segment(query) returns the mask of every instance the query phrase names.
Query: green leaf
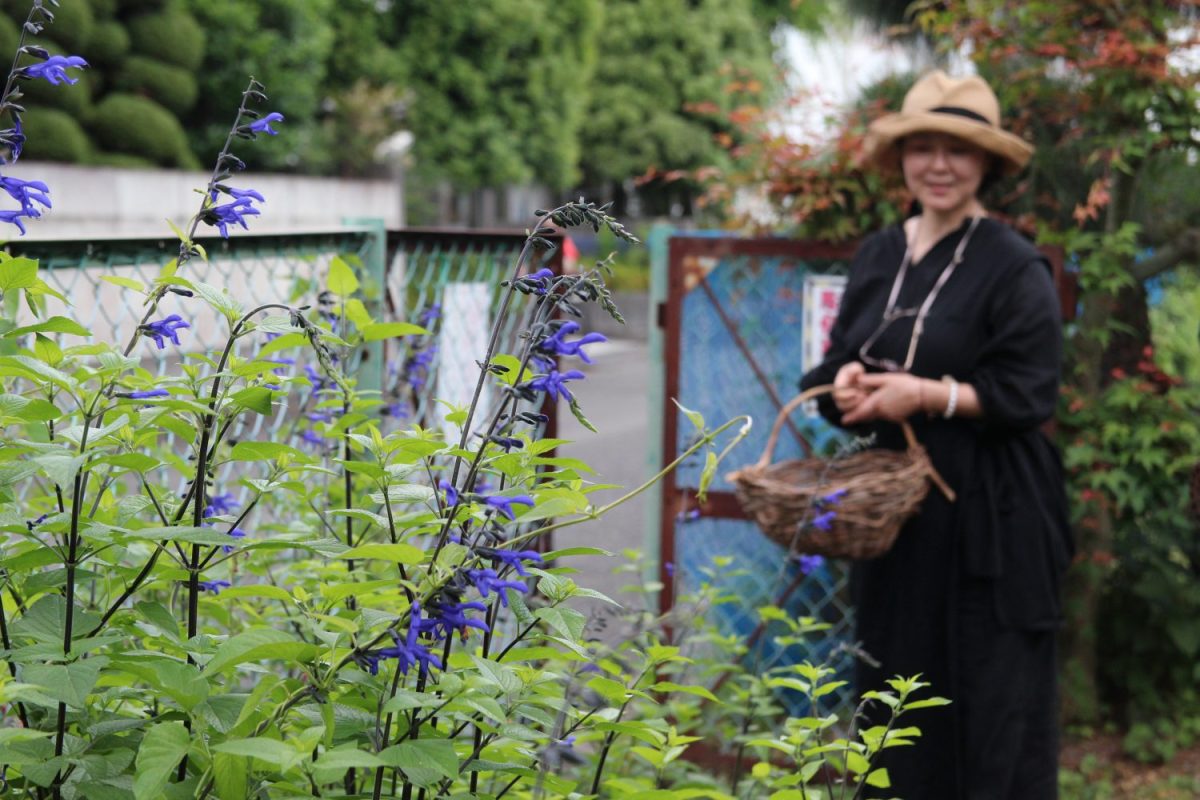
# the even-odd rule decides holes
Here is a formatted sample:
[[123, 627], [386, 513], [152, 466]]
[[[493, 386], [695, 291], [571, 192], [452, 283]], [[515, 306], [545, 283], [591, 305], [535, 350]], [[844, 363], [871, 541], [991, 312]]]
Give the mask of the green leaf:
[[362, 301], [356, 298], [352, 298], [345, 301], [344, 306], [344, 312], [347, 319], [357, 328], [361, 331], [372, 325], [372, 319], [370, 315]]
[[438, 777], [453, 778], [458, 775], [459, 761], [452, 741], [443, 739], [421, 739], [407, 741], [386, 749], [379, 754], [382, 761], [389, 766], [398, 767], [414, 782], [426, 784], [434, 782], [429, 779], [431, 772], [435, 781]]
[[327, 281], [328, 290], [344, 298], [354, 294], [359, 286], [359, 282], [354, 273], [353, 269], [339, 256], [334, 256], [331, 260]]
[[273, 461], [286, 454], [291, 460], [304, 462], [308, 460], [307, 456], [301, 451], [291, 446], [274, 442], [250, 441], [243, 441], [236, 444], [232, 449], [229, 456], [231, 461]]
[[376, 341], [400, 336], [417, 335], [425, 335], [429, 333], [427, 329], [414, 324], [402, 322], [372, 323], [361, 330], [365, 341]]
[[134, 782], [134, 800], [161, 800], [169, 780], [178, 765], [189, 749], [190, 737], [182, 721], [172, 721], [154, 725], [143, 738], [136, 759], [136, 772]]
[[231, 394], [230, 399], [239, 406], [256, 412], [261, 415], [269, 415], [272, 410], [272, 391], [263, 387], [250, 387]]
[[340, 554], [337, 558], [346, 559], [374, 559], [405, 564], [420, 564], [424, 557], [424, 551], [417, 547], [401, 543], [395, 544], [373, 544], [361, 545], [350, 549]]
[[586, 619], [583, 614], [573, 609], [560, 606], [540, 608], [534, 611], [534, 617], [543, 620], [553, 629], [572, 641], [577, 641], [582, 638], [583, 630], [586, 623]]
[[679, 692], [698, 696], [714, 702], [720, 702], [716, 696], [706, 688], [698, 686], [689, 686], [667, 681], [659, 681], [649, 688], [654, 691], [673, 692]]
[[86, 708], [87, 704], [86, 699], [98, 680], [101, 668], [108, 660], [103, 658], [92, 658], [65, 665], [59, 664], [46, 665], [31, 664], [26, 666], [21, 674], [24, 682], [39, 686], [45, 695], [76, 709]]
[[891, 788], [890, 779], [886, 768], [882, 768], [871, 771], [867, 776], [866, 783], [871, 786], [878, 788]]
[[0, 261], [0, 292], [6, 292], [13, 289], [26, 289], [34, 286], [37, 282], [38, 262], [29, 258], [15, 257]]
[[573, 397], [570, 403], [570, 410], [580, 424], [593, 433], [599, 432], [586, 417], [578, 403]]
[[705, 429], [705, 421], [703, 416], [699, 412], [693, 411], [685, 407], [672, 397], [672, 401], [684, 415], [685, 415], [698, 431], [703, 432]]
[[43, 473], [55, 484], [61, 487], [69, 485], [74, 479], [85, 460], [86, 456], [79, 456], [57, 455], [51, 454], [39, 456], [33, 459]]
[[212, 746], [211, 751], [218, 753], [223, 753], [257, 759], [271, 765], [282, 772], [287, 771], [304, 759], [305, 755], [288, 743], [263, 737], [234, 739]]
[[247, 796], [248, 782], [250, 767], [249, 761], [246, 757], [229, 753], [218, 752], [213, 754], [213, 769], [214, 787], [219, 800], [244, 800]]
[[715, 451], [709, 450], [706, 454], [706, 460], [700, 478], [696, 494], [696, 499], [700, 502], [704, 502], [706, 498], [708, 489], [715, 475], [718, 464], [718, 458]]
[[81, 336], [92, 336], [91, 332], [72, 319], [61, 316], [53, 316], [43, 321], [9, 331], [4, 334], [4, 338], [11, 338], [31, 333], [57, 333]]
[[131, 278], [116, 276], [101, 276], [101, 279], [111, 284], [141, 292], [145, 292], [145, 285], [141, 282]]
[[241, 663], [264, 659], [272, 659], [290, 662], [300, 662], [312, 657], [318, 649], [314, 646], [297, 640], [291, 635], [280, 630], [266, 628], [250, 629], [234, 636], [222, 643], [217, 649], [211, 660], [205, 666], [205, 671], [210, 674]]
[[200, 282], [193, 282], [194, 291], [231, 322], [235, 321], [244, 315], [244, 307], [226, 292], [213, 286]]
[[353, 745], [347, 745], [322, 753], [314, 763], [314, 769], [336, 770], [342, 773], [351, 768], [376, 768], [384, 765], [384, 761], [372, 753], [359, 749]]
[[37, 332], [33, 347], [33, 351], [38, 358], [44, 362], [52, 366], [58, 366], [63, 360], [63, 352], [56, 342], [43, 334]]

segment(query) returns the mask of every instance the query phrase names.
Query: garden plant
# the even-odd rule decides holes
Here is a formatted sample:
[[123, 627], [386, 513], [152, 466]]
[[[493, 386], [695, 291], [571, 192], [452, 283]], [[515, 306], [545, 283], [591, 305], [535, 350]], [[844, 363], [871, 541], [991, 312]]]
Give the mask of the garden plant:
[[[275, 135], [283, 115], [267, 111], [265, 87], [250, 79], [191, 224], [178, 230], [179, 252], [150, 284], [109, 276], [143, 311], [122, 342], [101, 341], [78, 322], [33, 260], [0, 252], [0, 732], [0, 796], [37, 798], [542, 797], [859, 797], [888, 785], [877, 755], [920, 734], [902, 715], [945, 700], [911, 697], [923, 683], [899, 678], [864, 699], [891, 708], [888, 724], [860, 729], [821, 700], [840, 688], [827, 665], [759, 663], [752, 644], [721, 633], [705, 614], [722, 601], [718, 571], [668, 619], [638, 611], [586, 617], [571, 601], [604, 598], [571, 580], [570, 558], [599, 549], [543, 550], [545, 533], [602, 515], [661, 476], [601, 508], [592, 503], [587, 464], [553, 453], [560, 441], [542, 437], [547, 400], [565, 406], [586, 422], [569, 384], [586, 376], [571, 366], [599, 337], [570, 320], [584, 303], [598, 303], [619, 319], [605, 282], [607, 264], [568, 277], [536, 264], [557, 228], [584, 226], [634, 240], [607, 209], [581, 200], [539, 213], [501, 293], [470, 404], [444, 413], [458, 434], [397, 422], [405, 409], [357, 381], [366, 343], [401, 338], [410, 385], [425, 379], [434, 363], [438, 307], [404, 310], [416, 323], [376, 319], [362, 299], [362, 277], [351, 258], [333, 258], [306, 306], [260, 297], [249, 303], [203, 281], [207, 252], [195, 237], [203, 224], [228, 237], [260, 213], [265, 197], [235, 180], [244, 163], [232, 147]], [[0, 134], [15, 162], [23, 146], [21, 87], [32, 81], [72, 84], [85, 59], [51, 53], [21, 41], [0, 105], [13, 124]], [[702, 453], [710, 477], [750, 425], [741, 417], [713, 427], [689, 412], [698, 432], [679, 461]], [[0, 186], [22, 206], [0, 217], [21, 229], [52, 205], [44, 183], [0, 178]], [[288, 395], [302, 398], [286, 442], [245, 437], [247, 419], [279, 414]], [[701, 738], [738, 751], [732, 774], [720, 776], [683, 758]], [[763, 609], [765, 635], [792, 646], [824, 626]], [[201, 311], [211, 311], [227, 331], [225, 346], [209, 352], [186, 346]], [[24, 31], [35, 34], [52, 19], [53, 0], [34, 0]], [[501, 325], [512, 314], [522, 321], [515, 352], [501, 352]], [[148, 371], [141, 355], [150, 348], [175, 354], [165, 375]], [[632, 626], [613, 646], [599, 636], [605, 622]], [[799, 716], [779, 702], [784, 690], [807, 702]], [[480, 400], [491, 384], [496, 403]]]

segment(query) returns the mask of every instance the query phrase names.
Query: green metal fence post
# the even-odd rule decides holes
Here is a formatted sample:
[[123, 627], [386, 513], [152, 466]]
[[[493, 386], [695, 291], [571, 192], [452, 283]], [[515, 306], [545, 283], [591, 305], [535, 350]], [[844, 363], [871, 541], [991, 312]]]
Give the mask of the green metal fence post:
[[[368, 308], [374, 319], [382, 322], [387, 309], [386, 263], [387, 237], [386, 222], [381, 218], [344, 218], [343, 224], [362, 229], [368, 241], [362, 252], [365, 288]], [[386, 369], [383, 340], [364, 344], [364, 362], [360, 368], [357, 385], [360, 390], [373, 391], [382, 391]]]

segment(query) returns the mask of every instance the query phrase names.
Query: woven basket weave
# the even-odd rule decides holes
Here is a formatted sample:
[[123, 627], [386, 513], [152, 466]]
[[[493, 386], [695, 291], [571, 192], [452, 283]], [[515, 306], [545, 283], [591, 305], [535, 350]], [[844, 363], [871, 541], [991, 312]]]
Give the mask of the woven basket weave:
[[[909, 449], [902, 451], [871, 449], [832, 461], [810, 458], [771, 463], [778, 436], [788, 415], [807, 400], [833, 390], [831, 384], [806, 390], [788, 403], [778, 415], [764, 451], [758, 462], [728, 475], [742, 508], [768, 537], [790, 550], [794, 544], [796, 552], [840, 558], [869, 559], [884, 554], [892, 545], [903, 523], [917, 511], [932, 481], [951, 502], [956, 497], [934, 468], [907, 421], [901, 424]], [[827, 509], [837, 512], [828, 530], [818, 529], [810, 523]], [[835, 505], [822, 508], [818, 498], [845, 491]]]

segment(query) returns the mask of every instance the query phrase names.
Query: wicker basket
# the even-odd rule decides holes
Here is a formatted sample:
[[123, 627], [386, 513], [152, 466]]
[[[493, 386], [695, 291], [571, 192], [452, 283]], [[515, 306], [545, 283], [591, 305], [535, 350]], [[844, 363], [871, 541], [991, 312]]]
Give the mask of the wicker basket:
[[[891, 547], [903, 523], [917, 511], [932, 481], [951, 502], [956, 497], [932, 465], [923, 447], [918, 443], [908, 422], [901, 423], [909, 448], [904, 451], [872, 449], [831, 461], [813, 458], [770, 463], [782, 425], [792, 411], [811, 398], [832, 391], [833, 387], [827, 384], [807, 390], [789, 402], [778, 415], [760, 461], [728, 475], [742, 508], [767, 536], [782, 546], [804, 553], [840, 558], [869, 559], [883, 554]], [[814, 505], [818, 498], [845, 490], [841, 500], [827, 509], [837, 512], [827, 531], [809, 524], [822, 510]]]

